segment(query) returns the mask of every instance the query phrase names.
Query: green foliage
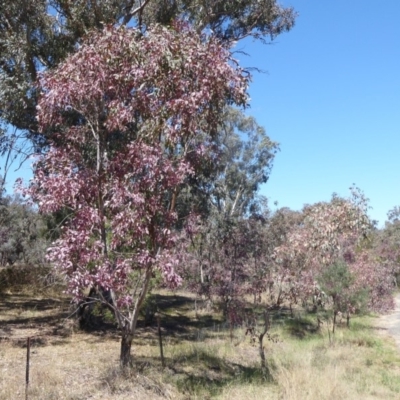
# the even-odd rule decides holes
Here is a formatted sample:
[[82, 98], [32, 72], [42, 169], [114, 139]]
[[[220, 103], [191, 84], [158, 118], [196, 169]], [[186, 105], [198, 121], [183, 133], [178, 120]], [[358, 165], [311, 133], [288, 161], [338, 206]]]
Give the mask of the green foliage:
[[[199, 167], [196, 175], [189, 177], [185, 185], [180, 191], [176, 209], [182, 220], [193, 209], [205, 218], [209, 217], [213, 220], [220, 218], [226, 221], [230, 219], [236, 220], [249, 215], [262, 212], [264, 199], [258, 197], [258, 190], [262, 184], [267, 182], [272, 168], [275, 155], [279, 148], [278, 144], [270, 139], [263, 127], [259, 126], [253, 117], [246, 116], [243, 111], [227, 106], [220, 118], [216, 139], [212, 149], [213, 157], [195, 161]], [[200, 134], [198, 140], [193, 147], [198, 146], [204, 138]]]
[[47, 227], [43, 218], [33, 209], [29, 206], [23, 203], [19, 197], [4, 197], [0, 199], [0, 266], [12, 265], [18, 263], [39, 266], [47, 265], [45, 258], [48, 242], [46, 238]]
[[326, 294], [339, 302], [339, 298], [344, 295], [344, 292], [349, 289], [354, 281], [354, 277], [351, 273], [346, 263], [338, 261], [324, 269], [319, 278], [319, 282], [322, 288]]
[[353, 285], [356, 279], [345, 262], [341, 260], [338, 260], [324, 269], [317, 279], [324, 293], [332, 299], [334, 314], [340, 312], [349, 314], [356, 311], [359, 312], [365, 312], [368, 300], [368, 289], [364, 288], [355, 288]]
[[54, 278], [50, 272], [50, 266], [36, 266], [36, 267], [28, 265], [15, 265], [2, 268], [0, 268], [0, 293], [10, 290], [13, 291], [22, 291], [27, 289], [33, 292], [40, 291], [47, 288], [47, 286], [54, 283]]
[[92, 316], [98, 319], [98, 321], [99, 321], [112, 324], [116, 324], [116, 319], [114, 314], [111, 310], [100, 303], [95, 303], [92, 310], [91, 311]]
[[0, 197], [0, 290], [5, 290], [11, 288], [16, 288], [20, 289], [25, 286], [31, 288], [40, 288], [54, 283], [56, 277], [50, 273], [50, 267], [46, 260], [46, 249], [49, 243], [47, 239], [47, 231], [46, 222], [42, 216], [18, 197]]
[[260, 185], [267, 182], [271, 170], [274, 157], [278, 149], [278, 144], [270, 139], [263, 128], [259, 126], [253, 117], [249, 117], [239, 110], [232, 108], [228, 108], [222, 117], [219, 138], [219, 145], [221, 149], [213, 183], [213, 189], [211, 195], [212, 204], [219, 214], [236, 218], [251, 214], [258, 211], [259, 203], [256, 197]]
[[383, 229], [376, 230], [372, 238], [372, 245], [374, 252], [379, 258], [381, 262], [386, 264], [395, 278], [397, 285], [400, 283], [400, 207], [397, 206], [388, 212], [388, 218]]

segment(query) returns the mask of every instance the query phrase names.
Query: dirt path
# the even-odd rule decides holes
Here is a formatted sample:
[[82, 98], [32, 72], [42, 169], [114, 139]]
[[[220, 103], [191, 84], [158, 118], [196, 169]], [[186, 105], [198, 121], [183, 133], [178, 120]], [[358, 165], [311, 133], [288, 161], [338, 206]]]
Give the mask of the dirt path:
[[378, 329], [381, 329], [395, 339], [396, 342], [400, 349], [400, 293], [395, 298], [395, 309], [390, 313], [381, 317], [378, 324]]

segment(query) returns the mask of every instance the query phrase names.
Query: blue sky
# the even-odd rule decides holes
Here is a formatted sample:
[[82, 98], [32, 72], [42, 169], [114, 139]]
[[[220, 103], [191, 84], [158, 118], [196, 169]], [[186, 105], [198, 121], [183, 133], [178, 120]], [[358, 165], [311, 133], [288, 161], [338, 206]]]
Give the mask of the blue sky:
[[360, 0], [282, 0], [284, 5], [292, 5], [300, 14], [293, 30], [280, 36], [270, 46], [249, 40], [238, 44], [238, 48], [248, 53], [249, 57], [237, 55], [243, 66], [254, 66], [268, 72], [264, 74], [255, 73], [250, 89], [251, 107], [248, 111], [264, 127], [271, 138], [280, 143], [281, 150], [277, 155], [269, 182], [261, 190], [272, 202], [278, 201], [279, 205], [299, 209], [306, 203], [329, 200], [333, 191], [344, 196], [350, 195], [348, 189], [353, 182], [365, 192], [373, 208], [369, 214], [382, 225], [386, 218], [387, 211], [400, 203], [400, 43], [400, 0], [383, 0], [379, 2]]
[[[243, 66], [257, 67], [267, 72], [263, 74], [255, 73], [250, 89], [251, 105], [248, 113], [256, 117], [259, 124], [265, 127], [270, 137], [280, 143], [281, 150], [277, 155], [270, 179], [260, 192], [269, 198], [271, 206], [275, 200], [282, 206], [299, 209], [306, 203], [329, 200], [333, 191], [346, 197], [349, 193], [348, 188], [354, 183], [361, 188], [370, 199], [372, 208], [370, 215], [382, 225], [386, 218], [387, 211], [400, 203], [399, 173], [400, 169], [400, 22], [400, 0], [369, 1], [358, 0], [281, 0], [284, 5], [292, 5], [300, 14], [293, 30], [280, 36], [269, 46], [248, 39], [238, 44], [238, 48], [248, 53], [249, 57], [237, 55]], [[9, 175], [8, 192], [16, 176], [29, 176], [29, 160], [20, 171]]]

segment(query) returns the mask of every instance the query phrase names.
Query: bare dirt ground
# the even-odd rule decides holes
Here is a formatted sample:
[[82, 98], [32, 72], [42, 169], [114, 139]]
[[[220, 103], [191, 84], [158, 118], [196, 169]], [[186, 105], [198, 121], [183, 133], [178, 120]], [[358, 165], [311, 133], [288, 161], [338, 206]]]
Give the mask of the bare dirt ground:
[[400, 350], [400, 294], [397, 294], [395, 298], [395, 309], [389, 313], [380, 317], [378, 322], [377, 327], [383, 334], [391, 336], [396, 342]]

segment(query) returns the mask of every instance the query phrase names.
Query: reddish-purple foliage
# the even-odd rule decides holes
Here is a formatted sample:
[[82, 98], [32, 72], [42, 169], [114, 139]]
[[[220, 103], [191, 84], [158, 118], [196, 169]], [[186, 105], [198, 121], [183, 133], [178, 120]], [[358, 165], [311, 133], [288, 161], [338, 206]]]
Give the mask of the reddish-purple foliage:
[[175, 271], [181, 252], [177, 250], [178, 235], [173, 228], [177, 217], [174, 207], [179, 188], [196, 169], [193, 153], [200, 152], [203, 158], [205, 146], [199, 146], [195, 138], [200, 133], [208, 133], [207, 140], [212, 142], [221, 110], [228, 103], [244, 105], [246, 101], [247, 77], [231, 58], [229, 51], [212, 38], [199, 36], [187, 26], [178, 24], [172, 29], [155, 26], [144, 37], [134, 29], [108, 27], [103, 33], [91, 33], [79, 50], [54, 71], [44, 73], [41, 77], [38, 117], [41, 128], [55, 131], [50, 149], [36, 164], [33, 181], [26, 191], [38, 204], [41, 212], [49, 213], [62, 209], [70, 210], [62, 235], [49, 250], [49, 259], [67, 275], [69, 291], [79, 300], [83, 295], [84, 289], [93, 286], [112, 291], [112, 305], [121, 328], [133, 337], [138, 311], [146, 293], [152, 273], [157, 267], [171, 287], [178, 285], [181, 279]]
[[[196, 292], [209, 298], [221, 300], [226, 314], [231, 320], [233, 315], [244, 314], [243, 308], [249, 305], [248, 301], [252, 299], [254, 303], [266, 306], [280, 306], [284, 303], [294, 304], [312, 299], [317, 302], [324, 298], [318, 280], [327, 267], [339, 261], [345, 261], [354, 280], [349, 289], [349, 293], [367, 293], [367, 309], [380, 312], [392, 308], [393, 274], [390, 269], [376, 253], [366, 245], [371, 224], [366, 214], [367, 201], [355, 188], [351, 200], [334, 197], [330, 203], [319, 203], [304, 207], [302, 213], [292, 213], [282, 210], [262, 221], [252, 218], [235, 221], [217, 219], [204, 227], [195, 238], [192, 259], [184, 265], [191, 265], [185, 272], [192, 272], [188, 279]], [[347, 309], [352, 312], [356, 311], [356, 304], [351, 303]]]
[[353, 292], [364, 289], [368, 290], [368, 297], [367, 306], [369, 310], [377, 312], [386, 312], [394, 308], [393, 292], [394, 288], [394, 277], [387, 265], [378, 258], [374, 253], [373, 249], [364, 249], [355, 253], [355, 256], [349, 264], [350, 271], [354, 274], [355, 280], [350, 290]]
[[363, 288], [368, 290], [368, 306], [370, 310], [379, 311], [385, 311], [393, 306], [393, 300], [391, 295], [393, 288], [393, 279], [389, 270], [374, 254], [373, 250], [363, 249], [363, 241], [370, 228], [370, 223], [366, 215], [366, 200], [353, 188], [353, 197], [351, 201], [338, 198], [334, 198], [330, 203], [319, 203], [312, 206], [307, 206], [303, 211], [305, 217], [302, 224], [295, 227], [289, 234], [286, 242], [275, 249], [275, 261], [279, 267], [277, 277], [281, 285], [281, 295], [295, 302], [299, 299], [305, 299], [315, 294], [317, 286], [316, 279], [325, 267], [341, 259], [347, 263], [351, 272], [356, 279], [350, 290], [356, 291]]
[[183, 266], [183, 269], [188, 285], [200, 295], [204, 296], [213, 303], [219, 301], [226, 317], [232, 322], [238, 323], [242, 319], [247, 297], [252, 298], [254, 302], [258, 303], [261, 295], [267, 286], [270, 278], [267, 260], [268, 254], [268, 244], [266, 232], [263, 226], [263, 221], [252, 218], [237, 220], [226, 218], [216, 219], [202, 225], [198, 230], [193, 242], [192, 253]]

